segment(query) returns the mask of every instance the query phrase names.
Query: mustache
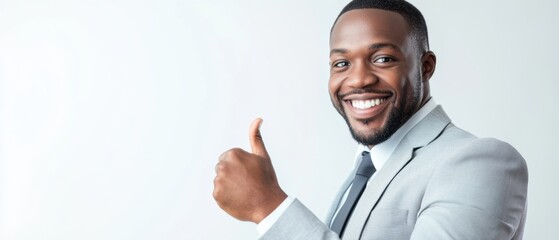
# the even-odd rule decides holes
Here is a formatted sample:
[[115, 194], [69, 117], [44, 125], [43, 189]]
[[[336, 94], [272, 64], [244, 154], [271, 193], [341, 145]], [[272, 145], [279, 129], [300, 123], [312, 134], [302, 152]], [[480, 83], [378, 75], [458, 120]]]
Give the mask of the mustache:
[[361, 88], [357, 89], [354, 89], [348, 92], [344, 93], [339, 93], [338, 96], [341, 100], [342, 99], [350, 95], [357, 94], [364, 94], [368, 93], [381, 94], [391, 94], [391, 92], [387, 90], [379, 90], [371, 88]]

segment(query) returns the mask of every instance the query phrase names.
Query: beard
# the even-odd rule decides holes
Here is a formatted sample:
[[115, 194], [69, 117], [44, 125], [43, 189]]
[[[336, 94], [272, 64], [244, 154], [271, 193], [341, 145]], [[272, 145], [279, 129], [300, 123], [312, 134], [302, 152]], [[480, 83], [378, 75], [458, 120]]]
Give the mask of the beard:
[[[388, 139], [420, 109], [421, 103], [422, 88], [421, 84], [416, 84], [410, 89], [404, 89], [402, 93], [404, 97], [400, 99], [401, 105], [400, 107], [394, 106], [389, 113], [384, 125], [378, 129], [369, 129], [369, 131], [359, 131], [352, 127], [351, 123], [344, 110], [341, 103], [337, 100], [332, 99], [332, 103], [336, 109], [344, 119], [354, 140], [361, 144], [368, 146], [373, 146], [382, 143]], [[359, 120], [365, 125], [372, 120]], [[368, 90], [357, 90], [361, 92]], [[333, 101], [338, 101], [338, 104], [337, 104]]]
[[[368, 146], [373, 146], [383, 142], [390, 138], [394, 133], [412, 116], [407, 116], [402, 109], [398, 108], [393, 108], [389, 115], [385, 125], [381, 128], [377, 130], [373, 130], [372, 132], [357, 131], [356, 129], [352, 127], [346, 115], [343, 116], [347, 124], [351, 134], [355, 141], [361, 144]], [[367, 124], [368, 120], [364, 120], [363, 123]]]

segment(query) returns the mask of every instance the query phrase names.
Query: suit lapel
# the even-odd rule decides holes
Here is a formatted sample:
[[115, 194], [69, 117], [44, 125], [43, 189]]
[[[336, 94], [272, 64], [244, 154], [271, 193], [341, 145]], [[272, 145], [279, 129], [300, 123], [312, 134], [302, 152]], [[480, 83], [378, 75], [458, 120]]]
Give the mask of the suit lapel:
[[[343, 239], [359, 239], [370, 214], [382, 196], [385, 190], [389, 185], [392, 180], [412, 159], [414, 150], [422, 147], [428, 144], [438, 137], [443, 130], [451, 121], [439, 105], [433, 110], [427, 116], [409, 131], [396, 148], [381, 170], [377, 172], [374, 178], [370, 181], [368, 185], [356, 206], [344, 232]], [[382, 221], [382, 219], [372, 219], [372, 221]]]
[[330, 227], [333, 218], [338, 208], [345, 193], [348, 189], [352, 182], [355, 175], [357, 169], [355, 167], [350, 174], [348, 176], [341, 187], [333, 201], [328, 211], [325, 223]]

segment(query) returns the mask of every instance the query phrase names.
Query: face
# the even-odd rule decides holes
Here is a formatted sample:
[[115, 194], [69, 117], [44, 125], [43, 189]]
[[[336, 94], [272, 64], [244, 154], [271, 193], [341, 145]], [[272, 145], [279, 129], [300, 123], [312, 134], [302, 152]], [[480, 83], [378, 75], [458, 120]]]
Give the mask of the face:
[[429, 89], [428, 80], [434, 71], [435, 58], [433, 53], [420, 51], [409, 31], [409, 26], [402, 16], [394, 12], [376, 9], [360, 9], [346, 12], [339, 18], [332, 31], [330, 41], [330, 70], [329, 91], [332, 102], [334, 106], [346, 121], [354, 138], [359, 142], [370, 147], [386, 140], [412, 116], [429, 99]]

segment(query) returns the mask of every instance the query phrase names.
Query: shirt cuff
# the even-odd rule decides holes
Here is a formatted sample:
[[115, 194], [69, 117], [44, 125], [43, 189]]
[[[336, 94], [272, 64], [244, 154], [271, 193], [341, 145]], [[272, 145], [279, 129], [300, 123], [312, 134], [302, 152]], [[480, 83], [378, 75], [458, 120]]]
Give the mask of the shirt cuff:
[[260, 237], [261, 237], [274, 225], [287, 209], [291, 204], [294, 200], [295, 199], [288, 196], [277, 208], [260, 222], [257, 226], [257, 231]]

